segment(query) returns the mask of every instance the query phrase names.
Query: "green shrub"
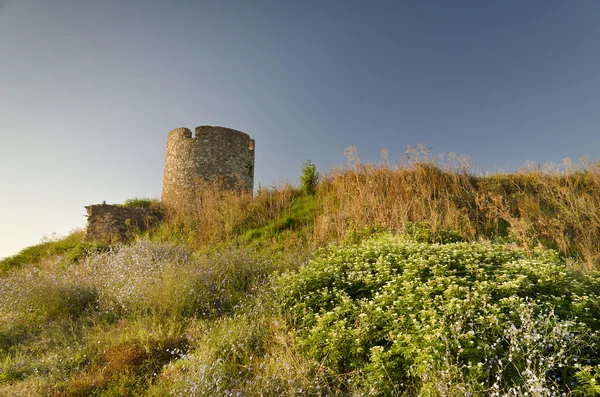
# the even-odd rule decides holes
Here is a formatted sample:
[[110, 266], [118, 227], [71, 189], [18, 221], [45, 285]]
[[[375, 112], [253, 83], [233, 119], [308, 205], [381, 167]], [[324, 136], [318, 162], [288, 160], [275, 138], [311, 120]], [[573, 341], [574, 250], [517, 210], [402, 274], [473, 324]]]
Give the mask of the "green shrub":
[[575, 391], [574, 395], [579, 396], [591, 397], [592, 396], [600, 396], [600, 364], [593, 367], [589, 365], [584, 365], [581, 369], [576, 375], [578, 383], [578, 385]]
[[69, 265], [74, 264], [78, 262], [84, 258], [95, 254], [107, 251], [110, 247], [108, 245], [100, 242], [93, 242], [87, 243], [81, 242], [70, 249], [66, 251], [61, 261], [62, 265]]
[[[256, 374], [246, 369], [252, 364], [253, 358], [262, 356], [265, 351], [265, 335], [267, 330], [244, 316], [239, 316], [234, 318], [225, 318], [212, 323], [200, 323], [201, 330], [195, 351], [173, 365], [167, 370], [175, 375], [171, 379], [173, 389], [180, 395], [190, 395], [207, 396], [226, 395], [225, 390], [233, 390], [251, 382]], [[186, 368], [182, 372], [180, 368]]]
[[154, 206], [157, 204], [154, 200], [147, 198], [129, 198], [131, 199], [127, 199], [123, 205], [123, 207], [128, 208], [149, 208]]
[[301, 169], [302, 173], [300, 180], [301, 182], [301, 189], [304, 195], [311, 195], [315, 193], [315, 192], [319, 177], [319, 174], [316, 170], [316, 166], [308, 159], [303, 165]]
[[9, 383], [15, 383], [20, 381], [27, 377], [28, 373], [28, 368], [23, 364], [18, 362], [14, 362], [10, 356], [6, 356], [2, 362], [0, 362], [0, 384]]
[[278, 280], [278, 293], [298, 332], [300, 345], [310, 357], [322, 362], [370, 395], [394, 395], [402, 393], [428, 395], [465, 394], [497, 395], [539, 391], [548, 394], [555, 390], [568, 393], [576, 382], [577, 364], [583, 362], [593, 365], [600, 363], [600, 279], [569, 270], [553, 251], [538, 250], [531, 254], [487, 243], [428, 244], [384, 233], [365, 241], [361, 245], [324, 250], [298, 272], [283, 276]]
[[410, 223], [406, 225], [405, 234], [415, 241], [423, 243], [439, 243], [443, 244], [461, 242], [466, 240], [456, 231], [441, 230], [436, 233], [421, 223]]
[[29, 328], [27, 322], [21, 319], [15, 321], [14, 319], [9, 319], [9, 321], [3, 321], [0, 325], [0, 355], [8, 352], [11, 347], [27, 340], [31, 333]]

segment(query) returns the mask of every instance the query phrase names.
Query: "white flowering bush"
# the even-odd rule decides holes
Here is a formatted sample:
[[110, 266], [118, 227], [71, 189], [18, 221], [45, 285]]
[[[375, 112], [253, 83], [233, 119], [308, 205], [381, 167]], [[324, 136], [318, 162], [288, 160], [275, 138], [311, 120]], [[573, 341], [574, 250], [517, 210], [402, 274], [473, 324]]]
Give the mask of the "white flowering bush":
[[[230, 388], [240, 388], [242, 384], [235, 384], [239, 365], [256, 368], [262, 364], [256, 362], [257, 353], [263, 350], [262, 344], [267, 330], [256, 324], [249, 338], [245, 336], [249, 329], [239, 316], [233, 321], [224, 321], [226, 330], [204, 342], [204, 334], [190, 339], [185, 329], [196, 322], [211, 324], [239, 312], [260, 316], [271, 300], [255, 300], [273, 271], [296, 267], [304, 258], [303, 252], [269, 255], [254, 249], [230, 244], [201, 253], [192, 253], [188, 248], [172, 244], [139, 239], [129, 245], [118, 245], [104, 252], [94, 254], [70, 266], [62, 266], [59, 259], [35, 266], [18, 269], [0, 279], [0, 395], [5, 395], [1, 385], [12, 385], [38, 377], [43, 378], [46, 388], [38, 395], [124, 395], [124, 390], [142, 390], [159, 377], [163, 365], [180, 359], [208, 376], [210, 370]], [[203, 385], [205, 396], [220, 388], [221, 383], [203, 383], [185, 376], [186, 371], [177, 385], [183, 390], [196, 384]], [[243, 384], [258, 389], [262, 387], [256, 380], [255, 372], [249, 372]], [[196, 357], [224, 365], [204, 367], [205, 362]], [[231, 339], [230, 330], [238, 330], [238, 337]], [[232, 353], [231, 348], [244, 353], [239, 357]]]
[[4, 320], [12, 318], [20, 318], [31, 323], [68, 317], [75, 319], [85, 314], [97, 304], [98, 297], [94, 288], [80, 284], [76, 281], [56, 271], [57, 262], [49, 269], [41, 269], [36, 267], [25, 269], [15, 272], [4, 278], [0, 278], [0, 317]]
[[600, 278], [569, 270], [553, 251], [541, 250], [528, 253], [489, 243], [428, 244], [389, 234], [381, 234], [358, 245], [324, 250], [299, 271], [282, 276], [278, 281], [278, 294], [298, 331], [300, 345], [309, 357], [320, 361], [367, 395], [457, 395], [536, 396], [569, 395], [577, 386], [577, 375], [582, 364], [594, 366], [600, 362]]
[[77, 268], [73, 270], [73, 276], [98, 291], [100, 305], [99, 309], [109, 315], [113, 314], [120, 315], [152, 313], [164, 315], [177, 315], [206, 317], [228, 313], [246, 296], [257, 283], [273, 271], [275, 264], [249, 249], [227, 246], [209, 253], [192, 255], [189, 250], [180, 246], [143, 240], [139, 240], [133, 244], [90, 257]]
[[129, 246], [117, 246], [104, 253], [92, 256], [83, 261], [80, 265], [72, 270], [72, 277], [79, 279], [82, 284], [91, 286], [99, 293], [99, 310], [108, 315], [117, 316], [147, 311], [161, 313], [177, 313], [185, 309], [189, 302], [194, 286], [190, 263], [191, 254], [188, 250], [174, 245], [156, 243], [145, 240], [140, 240]]

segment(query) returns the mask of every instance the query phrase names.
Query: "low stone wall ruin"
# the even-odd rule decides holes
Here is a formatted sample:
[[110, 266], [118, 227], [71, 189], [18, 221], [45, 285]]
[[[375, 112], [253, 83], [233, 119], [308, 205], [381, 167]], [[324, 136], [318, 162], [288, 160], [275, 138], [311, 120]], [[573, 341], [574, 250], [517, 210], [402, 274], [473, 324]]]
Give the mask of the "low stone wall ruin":
[[106, 243], [113, 243], [119, 241], [126, 241], [132, 238], [136, 231], [143, 231], [165, 218], [163, 212], [159, 210], [151, 208], [126, 208], [118, 205], [99, 204], [95, 205], [90, 205], [85, 207], [88, 215], [88, 221], [84, 241], [100, 241]]

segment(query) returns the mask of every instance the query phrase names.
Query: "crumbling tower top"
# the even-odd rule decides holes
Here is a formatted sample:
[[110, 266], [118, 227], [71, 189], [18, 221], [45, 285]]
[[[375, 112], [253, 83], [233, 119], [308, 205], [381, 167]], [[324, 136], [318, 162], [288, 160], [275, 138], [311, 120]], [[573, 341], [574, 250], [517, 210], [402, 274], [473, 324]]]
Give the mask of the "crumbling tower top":
[[254, 175], [255, 143], [248, 135], [240, 131], [222, 127], [212, 126], [197, 126], [193, 138], [191, 130], [184, 128], [177, 128], [168, 133], [162, 192], [162, 199], [165, 204], [177, 207], [181, 207], [194, 200], [195, 183], [199, 179], [221, 179], [227, 188], [234, 188], [238, 187], [252, 191]]

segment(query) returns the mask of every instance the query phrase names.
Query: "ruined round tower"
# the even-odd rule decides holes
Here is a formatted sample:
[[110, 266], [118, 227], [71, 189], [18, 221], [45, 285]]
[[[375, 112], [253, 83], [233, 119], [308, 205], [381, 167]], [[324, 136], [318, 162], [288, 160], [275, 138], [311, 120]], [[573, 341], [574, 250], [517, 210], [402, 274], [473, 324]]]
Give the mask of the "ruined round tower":
[[251, 191], [253, 190], [255, 152], [254, 147], [255, 142], [246, 134], [240, 131], [222, 127], [210, 126], [200, 126], [195, 129], [194, 137], [188, 128], [177, 128], [168, 133], [167, 141], [162, 194], [162, 201], [167, 205], [181, 208], [194, 200], [197, 179], [204, 179], [208, 180], [217, 179], [222, 180], [226, 188], [240, 188]]

